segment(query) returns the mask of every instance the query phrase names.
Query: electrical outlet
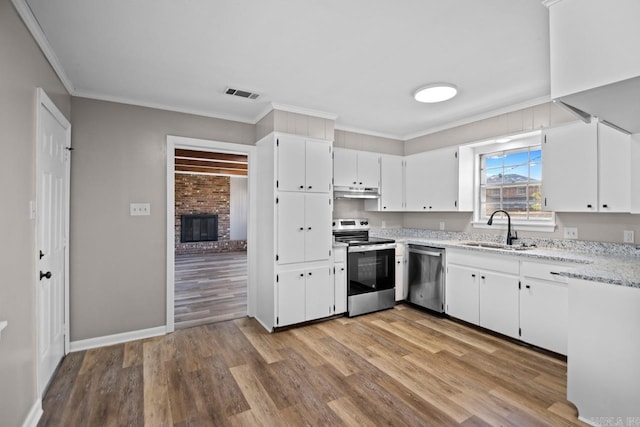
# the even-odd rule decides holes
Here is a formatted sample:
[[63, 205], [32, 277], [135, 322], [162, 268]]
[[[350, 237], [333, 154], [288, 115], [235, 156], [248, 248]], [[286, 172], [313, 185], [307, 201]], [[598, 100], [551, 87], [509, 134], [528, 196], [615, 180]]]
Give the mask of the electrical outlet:
[[149, 216], [150, 214], [150, 203], [131, 203], [130, 206], [130, 216]]
[[445, 229], [445, 223], [443, 220], [441, 223], [440, 221], [439, 227], [441, 231], [444, 231]]
[[623, 238], [624, 243], [634, 243], [634, 231], [632, 230], [624, 230], [624, 240]]
[[567, 239], [578, 239], [578, 228], [576, 227], [564, 227], [564, 238]]
[[381, 228], [386, 228], [386, 222], [387, 221], [383, 220], [381, 222]]

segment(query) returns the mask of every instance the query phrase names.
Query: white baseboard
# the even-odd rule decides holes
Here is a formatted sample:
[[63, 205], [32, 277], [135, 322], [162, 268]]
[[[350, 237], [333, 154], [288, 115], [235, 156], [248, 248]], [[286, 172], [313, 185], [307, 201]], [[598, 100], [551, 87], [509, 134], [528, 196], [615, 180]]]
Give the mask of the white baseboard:
[[107, 346], [142, 339], [158, 336], [166, 334], [166, 326], [161, 326], [152, 328], [134, 331], [111, 335], [75, 341], [70, 342], [70, 352], [74, 352]]
[[43, 413], [42, 407], [42, 403], [39, 397], [34, 403], [23, 423], [21, 427], [36, 427]]

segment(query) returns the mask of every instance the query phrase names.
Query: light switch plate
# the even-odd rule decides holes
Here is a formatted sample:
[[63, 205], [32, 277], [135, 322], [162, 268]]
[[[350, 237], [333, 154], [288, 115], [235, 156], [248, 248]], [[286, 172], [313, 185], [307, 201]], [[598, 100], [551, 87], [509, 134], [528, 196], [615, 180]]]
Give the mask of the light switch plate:
[[576, 227], [564, 227], [564, 238], [567, 239], [578, 239], [578, 228]]
[[130, 216], [149, 216], [150, 214], [150, 203], [131, 203], [130, 206]]
[[439, 225], [440, 230], [443, 231], [445, 230], [445, 222], [443, 221], [441, 221]]
[[624, 230], [624, 240], [623, 238], [624, 243], [634, 243], [634, 231], [632, 230]]

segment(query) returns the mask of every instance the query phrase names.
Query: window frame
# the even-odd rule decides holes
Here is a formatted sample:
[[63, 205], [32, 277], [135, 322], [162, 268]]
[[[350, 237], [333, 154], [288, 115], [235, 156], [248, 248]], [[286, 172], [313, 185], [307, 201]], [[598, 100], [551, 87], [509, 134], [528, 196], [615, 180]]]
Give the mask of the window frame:
[[[509, 136], [510, 141], [505, 143], [499, 143], [494, 139], [470, 144], [474, 151], [474, 175], [473, 214], [472, 225], [474, 228], [501, 229], [506, 229], [507, 225], [506, 218], [501, 219], [495, 218], [492, 225], [488, 226], [486, 218], [482, 218], [481, 205], [481, 156], [487, 154], [520, 149], [537, 146], [542, 150], [542, 131], [531, 132]], [[526, 231], [553, 232], [556, 230], [556, 217], [555, 212], [551, 212], [551, 217], [547, 219], [532, 219], [512, 218], [512, 226], [518, 230]], [[544, 173], [543, 171], [540, 183], [544, 183]], [[544, 165], [542, 165], [542, 170], [544, 171]]]

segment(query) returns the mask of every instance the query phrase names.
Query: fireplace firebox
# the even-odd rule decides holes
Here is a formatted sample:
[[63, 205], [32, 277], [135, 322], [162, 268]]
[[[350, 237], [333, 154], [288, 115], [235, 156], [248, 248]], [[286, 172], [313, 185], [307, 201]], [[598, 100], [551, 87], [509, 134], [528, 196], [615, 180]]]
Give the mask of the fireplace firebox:
[[193, 214], [189, 215], [181, 215], [181, 242], [184, 243], [191, 242], [214, 241], [218, 240], [218, 214]]

